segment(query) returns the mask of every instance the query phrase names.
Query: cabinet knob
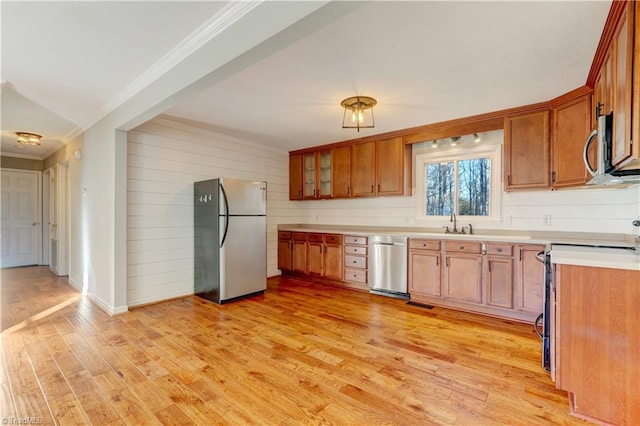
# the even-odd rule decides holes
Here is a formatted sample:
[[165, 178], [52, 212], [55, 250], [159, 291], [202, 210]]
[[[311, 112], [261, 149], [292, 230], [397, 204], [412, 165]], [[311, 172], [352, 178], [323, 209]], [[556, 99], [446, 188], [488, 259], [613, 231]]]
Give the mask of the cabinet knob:
[[355, 264], [358, 262], [355, 260], [352, 262]]
[[425, 243], [424, 242], [422, 246], [424, 247], [427, 247], [427, 244]]
[[497, 248], [496, 252], [497, 251], [499, 253], [503, 251], [502, 248]]
[[459, 249], [462, 250], [464, 249], [464, 246], [459, 246]]

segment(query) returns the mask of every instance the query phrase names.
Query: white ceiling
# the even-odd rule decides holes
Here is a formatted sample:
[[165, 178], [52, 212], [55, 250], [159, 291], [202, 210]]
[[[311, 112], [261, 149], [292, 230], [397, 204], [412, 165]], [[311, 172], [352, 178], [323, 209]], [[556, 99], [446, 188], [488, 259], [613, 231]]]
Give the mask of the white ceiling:
[[[287, 150], [338, 141], [548, 100], [585, 83], [611, 2], [414, 2], [370, 2], [316, 30], [296, 31], [295, 26], [288, 30], [289, 42], [281, 49], [248, 65], [192, 98], [173, 106], [165, 114], [196, 122], [213, 129]], [[71, 2], [17, 3], [2, 1], [2, 82], [2, 154], [25, 154], [25, 150], [16, 150], [12, 131], [21, 130], [45, 134], [45, 145], [26, 154], [42, 159], [62, 145], [66, 136], [85, 128], [115, 107], [134, 82], [200, 25], [223, 8], [226, 2]], [[376, 128], [358, 132], [341, 128], [342, 113], [339, 104], [343, 98], [358, 94], [376, 97]], [[24, 32], [24, 22], [29, 22], [29, 32]], [[312, 21], [301, 20], [298, 27]]]

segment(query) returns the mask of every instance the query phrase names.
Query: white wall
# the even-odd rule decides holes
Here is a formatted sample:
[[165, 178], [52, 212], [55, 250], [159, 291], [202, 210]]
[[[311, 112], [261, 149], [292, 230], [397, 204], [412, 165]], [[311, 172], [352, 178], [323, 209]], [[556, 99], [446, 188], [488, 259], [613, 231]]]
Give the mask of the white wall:
[[132, 306], [193, 293], [193, 182], [218, 177], [229, 177], [267, 181], [267, 253], [267, 275], [277, 275], [277, 224], [291, 221], [288, 197], [288, 153], [267, 148], [257, 143], [236, 139], [207, 130], [186, 125], [167, 118], [156, 118], [128, 132], [127, 283], [127, 305]]
[[[530, 191], [502, 193], [501, 212], [502, 222], [471, 220], [472, 225], [478, 229], [556, 231], [614, 233], [631, 234], [633, 229], [631, 221], [640, 216], [640, 184], [626, 188], [585, 189], [550, 191]], [[413, 184], [414, 195], [410, 197], [387, 197], [366, 199], [338, 200], [300, 201], [293, 203], [293, 216], [300, 216], [301, 223], [337, 224], [344, 225], [389, 226], [431, 228], [449, 225], [448, 221], [436, 220], [416, 220], [415, 177]], [[458, 149], [474, 145], [467, 136], [460, 147], [452, 148], [443, 145], [436, 149], [431, 148], [431, 143], [414, 144], [413, 149], [413, 158], [418, 154]], [[503, 144], [503, 131], [496, 131], [481, 134], [482, 139], [481, 144]], [[551, 215], [551, 225], [543, 225], [543, 215]]]

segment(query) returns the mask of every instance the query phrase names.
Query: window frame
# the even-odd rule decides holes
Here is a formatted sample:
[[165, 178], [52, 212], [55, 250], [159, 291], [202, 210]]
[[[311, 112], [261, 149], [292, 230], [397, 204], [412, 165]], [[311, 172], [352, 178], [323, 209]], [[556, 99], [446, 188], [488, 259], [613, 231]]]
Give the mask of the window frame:
[[[451, 219], [449, 215], [443, 216], [427, 215], [424, 206], [426, 206], [426, 165], [432, 163], [466, 160], [480, 158], [490, 158], [490, 187], [489, 216], [460, 215], [456, 213], [458, 220], [465, 221], [488, 223], [494, 222], [499, 223], [501, 216], [501, 201], [502, 189], [501, 185], [502, 165], [502, 152], [501, 145], [494, 144], [475, 147], [454, 149], [433, 153], [425, 153], [416, 155], [415, 162], [416, 204], [416, 220], [440, 222]], [[455, 172], [454, 203], [454, 210], [458, 210], [458, 176]], [[454, 168], [457, 173], [457, 167]]]

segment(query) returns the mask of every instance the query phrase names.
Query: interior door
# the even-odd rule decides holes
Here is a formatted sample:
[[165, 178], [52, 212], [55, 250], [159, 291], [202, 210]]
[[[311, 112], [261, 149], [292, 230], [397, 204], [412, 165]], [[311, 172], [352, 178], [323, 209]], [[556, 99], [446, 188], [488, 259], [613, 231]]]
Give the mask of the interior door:
[[1, 174], [1, 262], [0, 266], [5, 267], [32, 265], [38, 264], [40, 259], [41, 229], [40, 225], [39, 186], [40, 172], [2, 169]]

